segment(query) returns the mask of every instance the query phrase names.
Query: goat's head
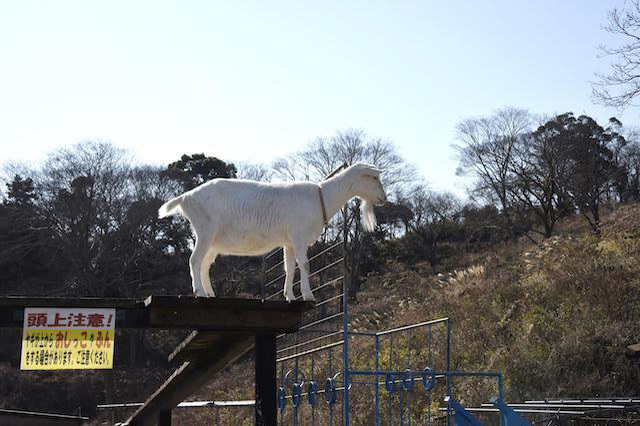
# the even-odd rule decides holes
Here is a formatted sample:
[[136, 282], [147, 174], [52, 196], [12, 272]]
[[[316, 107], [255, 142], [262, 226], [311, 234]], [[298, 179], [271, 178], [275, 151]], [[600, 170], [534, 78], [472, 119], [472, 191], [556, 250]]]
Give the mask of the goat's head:
[[386, 201], [386, 194], [380, 180], [380, 175], [382, 171], [372, 166], [362, 163], [357, 163], [349, 168], [349, 173], [353, 175], [352, 186], [355, 196], [359, 197], [362, 201], [361, 207], [362, 213], [362, 221], [364, 229], [368, 231], [374, 231], [376, 224], [376, 220], [373, 207], [375, 205], [383, 205]]

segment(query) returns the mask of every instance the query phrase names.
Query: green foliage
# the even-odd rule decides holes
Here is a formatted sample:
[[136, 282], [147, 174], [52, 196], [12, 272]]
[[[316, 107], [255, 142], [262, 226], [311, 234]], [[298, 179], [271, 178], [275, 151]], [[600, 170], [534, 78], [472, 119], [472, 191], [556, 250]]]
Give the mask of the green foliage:
[[34, 199], [36, 198], [34, 182], [31, 178], [24, 179], [18, 174], [14, 176], [13, 181], [7, 184], [7, 197], [6, 204], [19, 206], [24, 205], [32, 204]]
[[605, 193], [612, 185], [612, 181], [619, 170], [619, 166], [614, 162], [614, 155], [610, 147], [614, 141], [618, 144], [625, 144], [624, 138], [616, 131], [611, 128], [606, 130], [590, 117], [583, 115], [576, 118], [572, 113], [562, 114], [547, 122], [532, 134], [533, 138], [547, 138], [546, 144], [563, 150], [555, 154], [562, 156], [556, 159], [557, 164], [567, 163], [558, 167], [553, 182], [557, 188], [557, 196], [566, 198], [566, 204], [565, 209], [570, 209], [574, 204], [589, 222], [594, 231], [599, 231], [600, 214], [599, 208]]
[[200, 154], [186, 155], [185, 153], [180, 160], [169, 164], [167, 168], [163, 173], [166, 177], [178, 181], [182, 186], [185, 191], [192, 189], [201, 184], [210, 180], [218, 178], [236, 178], [237, 172], [236, 167], [231, 163], [227, 163], [215, 157], [211, 157]]

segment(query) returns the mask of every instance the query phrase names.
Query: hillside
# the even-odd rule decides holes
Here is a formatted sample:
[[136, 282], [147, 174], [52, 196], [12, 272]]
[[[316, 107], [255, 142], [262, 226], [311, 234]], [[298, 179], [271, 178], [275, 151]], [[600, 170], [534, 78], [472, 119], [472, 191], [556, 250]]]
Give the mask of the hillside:
[[[444, 316], [452, 317], [454, 324], [454, 369], [496, 370], [505, 372], [508, 400], [549, 397], [580, 397], [636, 395], [640, 370], [625, 355], [626, 346], [640, 341], [640, 205], [626, 205], [604, 216], [602, 236], [595, 236], [575, 217], [564, 222], [558, 234], [537, 246], [525, 241], [496, 247], [457, 258], [460, 266], [450, 273], [439, 277], [428, 277], [418, 264], [412, 267], [398, 263], [386, 264], [387, 272], [368, 281], [359, 307], [364, 317], [369, 303], [379, 302], [371, 308], [384, 312], [389, 327]], [[405, 306], [401, 311], [393, 306]]]

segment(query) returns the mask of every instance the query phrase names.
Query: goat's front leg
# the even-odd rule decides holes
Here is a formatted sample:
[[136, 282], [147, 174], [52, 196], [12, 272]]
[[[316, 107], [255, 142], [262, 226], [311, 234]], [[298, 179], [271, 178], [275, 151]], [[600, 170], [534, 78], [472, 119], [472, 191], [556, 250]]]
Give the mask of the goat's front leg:
[[311, 290], [309, 280], [309, 262], [307, 256], [307, 246], [304, 244], [295, 243], [294, 247], [295, 255], [297, 260], [300, 271], [300, 282], [302, 297], [304, 301], [316, 301]]
[[210, 238], [203, 238], [196, 233], [196, 243], [189, 261], [192, 280], [192, 284], [194, 295], [198, 297], [206, 297], [207, 295], [202, 283], [202, 277], [203, 265], [206, 255], [210, 248]]
[[285, 280], [283, 292], [286, 300], [291, 301], [295, 300], [295, 296], [293, 290], [293, 282], [295, 274], [296, 259], [294, 253], [293, 248], [289, 246], [284, 246], [284, 258]]

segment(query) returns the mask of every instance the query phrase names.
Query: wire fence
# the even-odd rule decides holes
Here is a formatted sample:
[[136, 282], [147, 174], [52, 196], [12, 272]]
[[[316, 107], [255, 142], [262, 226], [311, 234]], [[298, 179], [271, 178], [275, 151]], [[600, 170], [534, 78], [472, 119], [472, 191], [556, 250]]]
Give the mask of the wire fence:
[[[343, 423], [342, 397], [340, 376], [343, 371], [343, 328], [345, 316], [345, 282], [343, 263], [344, 259], [343, 242], [339, 240], [327, 241], [322, 239], [309, 249], [309, 280], [316, 302], [315, 307], [304, 314], [302, 324], [298, 332], [277, 337], [278, 398], [279, 424], [295, 425], [306, 424], [330, 425]], [[265, 293], [267, 299], [282, 297], [284, 281], [282, 250], [278, 249], [265, 257]], [[298, 294], [300, 290], [299, 272], [297, 268], [294, 283], [294, 293]], [[327, 378], [332, 380], [327, 386]]]

